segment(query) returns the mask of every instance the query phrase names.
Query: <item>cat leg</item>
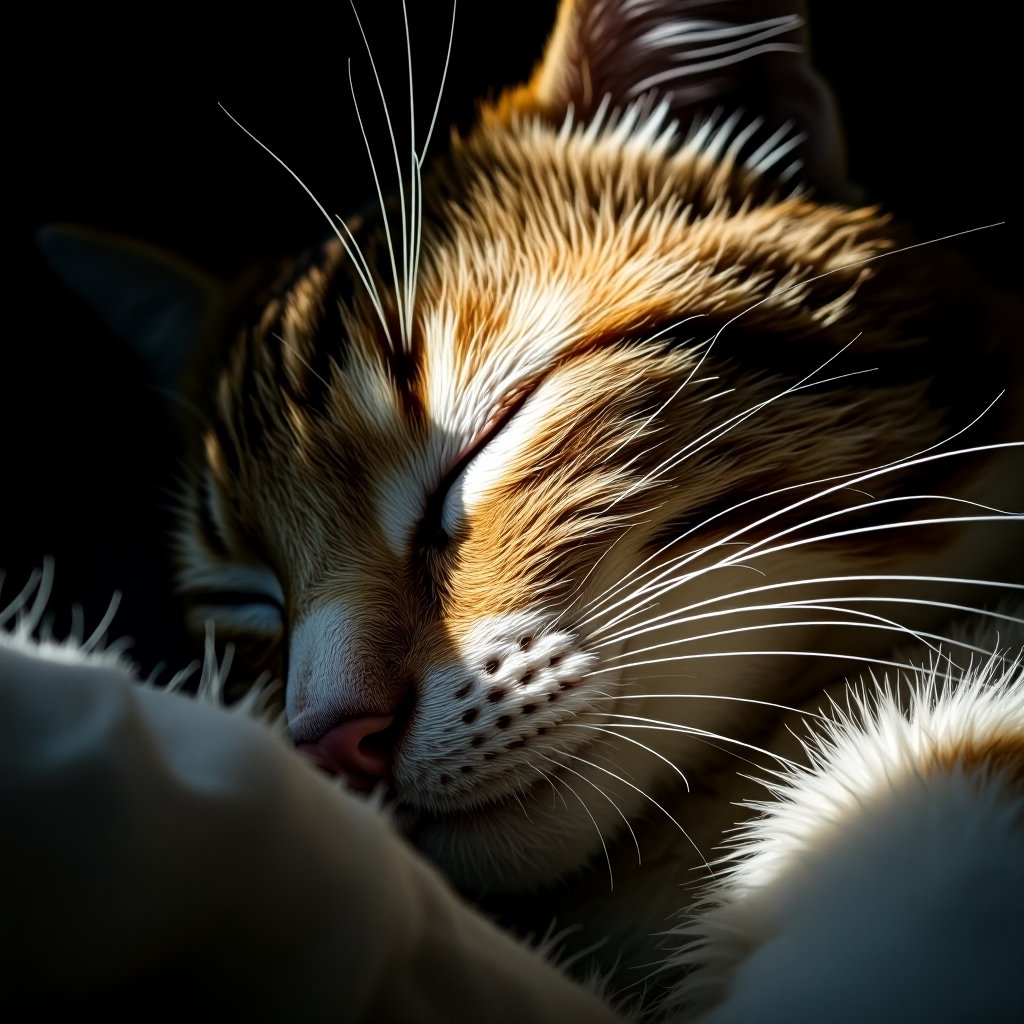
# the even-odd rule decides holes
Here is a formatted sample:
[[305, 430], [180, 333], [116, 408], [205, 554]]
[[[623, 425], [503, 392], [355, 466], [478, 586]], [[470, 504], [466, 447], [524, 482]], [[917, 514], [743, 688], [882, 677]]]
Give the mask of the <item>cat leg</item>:
[[887, 690], [857, 697], [810, 743], [810, 766], [771, 783], [772, 799], [756, 805], [761, 815], [745, 826], [718, 890], [680, 932], [690, 943], [678, 960], [698, 966], [675, 993], [674, 1013], [709, 1024], [827, 1020], [831, 1022], [1004, 1021], [1024, 1019], [1020, 968], [1024, 961], [1024, 672], [1020, 660], [995, 659], [967, 671], [954, 686], [941, 684], [941, 668], [922, 671], [912, 683], [909, 703]]

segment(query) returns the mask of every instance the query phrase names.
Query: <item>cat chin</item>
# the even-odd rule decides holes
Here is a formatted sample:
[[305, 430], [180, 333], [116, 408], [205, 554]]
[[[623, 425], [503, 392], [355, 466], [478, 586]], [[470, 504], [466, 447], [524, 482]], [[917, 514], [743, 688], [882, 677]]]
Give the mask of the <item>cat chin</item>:
[[561, 880], [602, 854], [602, 842], [611, 845], [614, 822], [605, 820], [596, 805], [588, 809], [570, 798], [563, 803], [555, 797], [542, 780], [518, 800], [446, 813], [435, 813], [399, 805], [392, 810], [392, 818], [399, 831], [422, 853], [437, 865], [456, 887], [475, 896], [530, 892]]
[[529, 815], [517, 805], [502, 805], [483, 812], [464, 813], [443, 817], [426, 817], [406, 822], [401, 812], [395, 814], [395, 823], [419, 851], [436, 864], [456, 887], [475, 896], [528, 892], [556, 882], [588, 862], [593, 853], [592, 846], [601, 847], [596, 834], [590, 825], [591, 844], [585, 841], [586, 834], [566, 820], [565, 812], [559, 805], [557, 814], [549, 810], [539, 813], [531, 806]]

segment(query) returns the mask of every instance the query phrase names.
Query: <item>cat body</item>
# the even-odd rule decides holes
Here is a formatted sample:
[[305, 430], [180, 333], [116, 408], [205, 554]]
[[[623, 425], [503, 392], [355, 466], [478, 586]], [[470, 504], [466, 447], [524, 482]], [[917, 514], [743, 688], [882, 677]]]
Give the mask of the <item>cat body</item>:
[[[807, 730], [848, 705], [850, 684], [869, 694], [850, 708], [849, 746], [907, 706], [914, 736], [933, 736], [928, 717], [975, 669], [971, 659], [1009, 656], [1001, 691], [975, 687], [986, 724], [973, 739], [924, 742], [907, 771], [985, 777], [1019, 811], [1010, 762], [1024, 751], [1019, 678], [1006, 637], [1021, 613], [999, 603], [1024, 575], [1018, 511], [1024, 504], [1019, 440], [1024, 434], [1019, 310], [981, 287], [953, 257], [918, 243], [875, 208], [858, 205], [845, 175], [834, 106], [804, 56], [795, 4], [563, 1], [546, 55], [529, 83], [482, 107], [477, 125], [431, 164], [401, 165], [397, 196], [343, 226], [286, 271], [174, 374], [205, 425], [192, 433], [178, 539], [181, 585], [197, 619], [235, 642], [246, 679], [267, 671], [285, 681], [283, 707], [294, 744], [358, 791], [384, 786], [395, 824], [463, 892], [523, 936], [567, 927], [564, 945], [616, 992], [641, 981], [645, 1000], [691, 1006], [723, 999], [735, 966], [783, 928], [754, 898], [721, 896], [715, 862], [744, 802], [767, 820], [765, 780], [785, 786], [847, 770], [808, 753]], [[180, 326], [207, 320], [213, 292], [181, 270]], [[127, 293], [110, 317], [127, 332], [152, 337], [150, 313]], [[52, 260], [74, 283], [85, 241], [67, 234], [49, 240]], [[793, 865], [828, 844], [815, 838], [775, 858], [782, 906]], [[1020, 815], [991, 829], [1012, 868]], [[949, 635], [948, 622], [976, 616], [986, 626], [971, 641]], [[750, 825], [752, 864], [770, 826]], [[679, 911], [702, 907], [706, 925], [680, 922]], [[864, 850], [887, 826], [865, 825]]]

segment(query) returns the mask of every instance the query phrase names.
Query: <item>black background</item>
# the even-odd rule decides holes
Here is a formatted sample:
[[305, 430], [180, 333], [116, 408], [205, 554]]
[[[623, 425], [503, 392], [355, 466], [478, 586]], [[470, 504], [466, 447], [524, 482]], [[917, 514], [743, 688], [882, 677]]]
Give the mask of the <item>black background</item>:
[[[39, 5], [7, 47], [24, 49], [26, 72], [9, 82], [7, 100], [7, 260], [0, 374], [0, 565], [9, 571], [0, 604], [48, 553], [56, 559], [55, 608], [63, 613], [77, 600], [95, 624], [115, 588], [127, 595], [112, 632], [136, 636], [136, 658], [147, 671], [160, 656], [180, 662], [174, 610], [166, 601], [166, 510], [175, 485], [162, 399], [80, 303], [64, 293], [34, 249], [34, 231], [43, 222], [74, 221], [144, 238], [229, 277], [255, 258], [300, 248], [323, 232], [321, 217], [301, 190], [218, 109], [219, 100], [296, 169], [331, 212], [343, 212], [371, 195], [372, 183], [352, 112], [345, 60], [352, 56], [363, 115], [379, 125], [379, 108], [357, 28], [346, 3], [327, 16], [305, 4], [275, 5], [272, 14], [154, 5], [114, 16], [89, 5], [70, 15]], [[933, 5], [819, 0], [810, 4], [815, 61], [833, 84], [844, 116], [854, 179], [930, 238], [1003, 220], [1008, 224], [958, 243], [990, 277], [1013, 288], [1020, 272], [1018, 170], [1010, 155], [1020, 123], [1016, 92], [1011, 89], [1011, 33], [982, 3], [971, 18], [921, 18]], [[461, 0], [452, 63], [435, 141], [442, 143], [449, 123], [469, 124], [474, 98], [527, 76], [553, 19], [554, 0], [521, 2], [505, 7], [498, 24], [492, 3]], [[448, 4], [409, 0], [420, 124], [429, 117], [447, 43]], [[405, 48], [399, 0], [358, 2], [385, 87], [398, 109], [406, 99]]]

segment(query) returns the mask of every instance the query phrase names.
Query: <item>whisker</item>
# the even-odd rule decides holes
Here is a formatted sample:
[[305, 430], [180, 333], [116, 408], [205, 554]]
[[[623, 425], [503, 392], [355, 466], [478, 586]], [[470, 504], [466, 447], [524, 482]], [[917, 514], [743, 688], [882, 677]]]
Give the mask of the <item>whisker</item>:
[[[352, 73], [352, 62], [347, 60], [347, 71], [350, 90], [358, 124], [370, 164], [381, 213], [395, 290], [396, 313], [399, 319], [400, 340], [403, 348], [407, 346], [408, 336], [401, 291], [400, 278], [395, 257], [394, 244], [382, 187], [356, 95]], [[403, 245], [405, 233], [405, 218], [404, 195], [401, 191], [401, 172], [399, 171], [400, 200], [402, 208], [402, 221]], [[371, 54], [370, 59], [375, 77], [377, 73]], [[389, 117], [387, 120], [389, 133], [392, 129]], [[394, 146], [394, 137], [392, 131], [392, 146]], [[380, 83], [378, 78], [377, 83], [380, 90]], [[368, 53], [370, 46], [366, 43]], [[385, 113], [387, 118], [386, 102]], [[382, 102], [383, 94], [381, 89]]]
[[[395, 283], [401, 337], [403, 348], [408, 348], [410, 341], [411, 318], [410, 291], [411, 249], [409, 230], [410, 211], [415, 209], [414, 199], [407, 210], [403, 172], [393, 125], [387, 101], [369, 42], [355, 4], [355, 0], [349, 0], [362, 37], [381, 101], [394, 159], [399, 199], [402, 250], [401, 252], [403, 293], [396, 270], [390, 232], [386, 231]], [[412, 101], [412, 63], [406, 4], [403, 0], [403, 17], [405, 25], [408, 64], [409, 68], [412, 165], [417, 165], [415, 149], [415, 124]], [[381, 196], [381, 210], [387, 227], [387, 212]]]
[[[790, 622], [778, 622], [732, 627], [726, 630], [698, 635], [682, 637], [651, 646], [634, 650], [630, 654], [641, 653], [689, 642], [759, 630], [811, 626], [846, 626], [899, 632], [920, 643], [936, 654], [949, 659], [949, 655], [942, 652], [928, 641], [935, 639], [977, 653], [989, 653], [969, 643], [932, 633], [917, 631], [892, 619], [872, 613], [819, 602], [809, 606], [798, 603], [782, 603], [748, 606], [705, 613], [695, 616], [687, 616], [654, 625], [641, 626], [595, 645], [594, 649], [619, 643], [647, 633], [704, 619], [755, 611], [790, 610], [813, 610], [832, 611], [861, 617], [871, 621], [827, 620], [802, 620]], [[615, 654], [609, 660], [614, 660]]]
[[[710, 874], [714, 874], [710, 865], [694, 841], [673, 815], [647, 792], [615, 773], [575, 754], [563, 750], [561, 756], [569, 757], [611, 776], [621, 783], [629, 787], [649, 801], [663, 813], [674, 824], [701, 859]], [[608, 717], [619, 717], [608, 712]]]
[[[868, 526], [824, 535], [770, 548], [764, 548], [780, 538], [819, 522], [861, 510], [899, 502], [927, 500], [943, 500], [974, 507], [989, 508], [978, 503], [942, 495], [912, 495], [894, 497], [833, 511], [783, 530], [750, 544], [737, 556], [728, 556], [712, 565], [678, 578], [657, 593], [662, 594], [711, 571], [735, 564], [739, 558], [749, 560], [809, 543], [889, 529], [957, 522], [1011, 522], [1024, 518], [1014, 513], [1002, 512], [995, 516], [970, 516], [906, 521]], [[824, 496], [846, 488], [848, 483], [857, 484], [891, 472], [947, 458], [1024, 446], [1024, 442], [1005, 442], [933, 454], [893, 464], [855, 476], [846, 483], [836, 484], [790, 504], [735, 530], [725, 537], [672, 560], [654, 575], [653, 584], [698, 557], [740, 537], [753, 529]], [[718, 513], [698, 526], [686, 531], [676, 538], [677, 542], [723, 513]], [[623, 599], [612, 607], [618, 607], [629, 599]]]
[[[678, 465], [684, 454], [691, 455], [702, 450], [708, 445], [768, 406], [807, 385], [821, 370], [843, 354], [861, 336], [858, 336], [831, 354], [826, 360], [796, 383], [770, 397], [734, 415], [690, 441], [671, 457], [656, 466], [643, 477], [634, 482], [608, 505], [606, 511], [640, 487], [651, 478]], [[673, 399], [689, 382], [689, 375], [673, 394]], [[701, 363], [710, 350], [710, 346], [701, 357]]]
[[[628, 693], [628, 700], [655, 699], [683, 699], [716, 700], [764, 706], [821, 720], [826, 722], [831, 720], [815, 712], [776, 702], [725, 694], [665, 693]], [[671, 676], [665, 676], [661, 678], [675, 678]], [[618, 694], [617, 699], [622, 697]], [[600, 714], [605, 712], [594, 712]]]
[[422, 154], [425, 155], [429, 147], [439, 111], [449, 68], [456, 20], [457, 0], [453, 0], [449, 37], [441, 81], [431, 119], [422, 149]]
[[[647, 426], [650, 422], [661, 414], [674, 400], [682, 391], [689, 381], [687, 377], [659, 407], [655, 410], [624, 440], [608, 455], [600, 463], [605, 464], [617, 455], [622, 449], [630, 444]], [[644, 344], [650, 344], [670, 331], [684, 325], [694, 319], [705, 317], [707, 314], [694, 314], [663, 328], [648, 338], [644, 338]]]
[[[700, 523], [683, 532], [671, 541], [667, 543], [641, 565], [654, 558], [665, 550], [699, 530], [703, 529], [716, 519], [733, 512], [753, 502], [791, 491], [834, 481], [846, 481], [845, 485], [827, 489], [811, 496], [799, 504], [803, 504], [816, 498], [824, 496], [852, 483], [857, 483], [869, 478], [862, 475], [860, 480], [856, 479], [858, 475], [858, 470], [843, 474], [837, 474], [807, 482], [790, 485], [744, 499], [708, 517]], [[953, 433], [926, 447], [917, 451], [907, 458], [902, 458], [875, 467], [871, 472], [880, 475], [886, 470], [907, 466], [913, 460], [927, 455], [935, 450], [953, 441], [977, 424], [993, 407], [1000, 398], [1005, 394], [1005, 389], [994, 398], [974, 417], [963, 426]], [[784, 294], [797, 285], [793, 285], [775, 292], [742, 311], [724, 325], [710, 341], [702, 357], [688, 376], [684, 384], [689, 382], [700, 367], [704, 359], [724, 329], [748, 312], [774, 296]], [[845, 267], [835, 268], [813, 279], [812, 282], [845, 269], [849, 269], [858, 265], [863, 262], [868, 262], [886, 255], [895, 255], [907, 249], [901, 249], [871, 257], [866, 260], [856, 262]], [[792, 505], [765, 518], [769, 519], [792, 510], [796, 506]], [[608, 591], [594, 599], [593, 603], [605, 603], [608, 593]], [[746, 531], [741, 530], [729, 536], [719, 543], [731, 542], [732, 538]], [[644, 575], [656, 574], [660, 570], [656, 567]], [[710, 547], [700, 548], [696, 555], [710, 549]], [[619, 587], [622, 580], [612, 585], [611, 590]], [[921, 243], [905, 248], [915, 248], [921, 245], [933, 243]], [[627, 573], [623, 580], [632, 575], [636, 569]], [[815, 373], [829, 363], [830, 359], [826, 361]], [[965, 233], [970, 233], [975, 230], [984, 230], [978, 227]], [[934, 242], [941, 242], [946, 238], [938, 238]], [[755, 525], [759, 525], [765, 520], [761, 520]], [[986, 227], [993, 227], [998, 225], [993, 224]], [[850, 342], [842, 351], [850, 346]], [[947, 237], [958, 237], [955, 235]]]
[[615, 713], [607, 713], [607, 717], [624, 720], [617, 727], [622, 729], [637, 728], [649, 728], [658, 731], [668, 731], [698, 737], [703, 737], [750, 750], [779, 762], [794, 770], [800, 770], [799, 765], [777, 753], [764, 748], [698, 727], [639, 716]]
[[[586, 624], [597, 619], [648, 590], [651, 585], [643, 587], [639, 585], [644, 578], [653, 575], [655, 582], [673, 570], [680, 556], [675, 556], [665, 565], [660, 564], [638, 575], [631, 581], [630, 578], [646, 565], [676, 543], [678, 539], [673, 539], [639, 563], [597, 597], [586, 603], [585, 608], [594, 610], [592, 614], [580, 621]], [[629, 596], [609, 607], [608, 602], [629, 587], [631, 582], [634, 584]], [[728, 541], [721, 546], [745, 547], [746, 541]], [[709, 544], [686, 553], [698, 555], [709, 549]], [[601, 629], [609, 628], [616, 620], [604, 624]], [[656, 596], [648, 600], [656, 600]]]
[[[605, 857], [609, 875], [610, 891], [614, 891], [614, 878], [610, 854], [604, 837], [592, 813], [584, 801], [567, 780], [554, 774], [553, 779], [565, 787], [577, 800], [593, 824], [599, 838]], [[558, 767], [563, 767], [556, 762], [552, 761]], [[550, 761], [545, 755], [541, 755]]]
[[327, 388], [330, 389], [331, 385], [314, 367], [303, 355], [296, 346], [292, 345], [282, 334], [274, 333], [272, 337], [290, 350], [297, 359], [299, 359], [315, 378]]
[[410, 161], [410, 182], [409, 235], [403, 255], [403, 261], [406, 265], [405, 289], [406, 323], [412, 325], [415, 294], [414, 273], [414, 255], [418, 250], [418, 241], [417, 234], [419, 223], [418, 212], [419, 204], [418, 191], [420, 186], [419, 163], [416, 147], [416, 127], [412, 52], [407, 5], [406, 0], [402, 0], [402, 10], [405, 35], [408, 72], [410, 137], [409, 145]]
[[[1001, 513], [997, 515], [981, 516], [936, 517], [870, 525], [818, 535], [759, 550], [743, 552], [741, 557], [748, 560], [815, 543], [878, 532], [884, 530], [959, 523], [999, 523], [1024, 522], [1023, 515]], [[778, 533], [764, 541], [755, 543], [752, 547], [756, 547], [761, 543], [769, 543], [779, 537], [787, 535], [799, 529], [839, 514], [854, 510], [849, 509], [823, 516]], [[912, 496], [904, 499], [881, 499], [878, 504], [900, 500], [914, 500]], [[729, 564], [726, 559], [720, 567]], [[947, 499], [953, 501], [960, 501], [960, 499]]]
[[[528, 763], [528, 767], [540, 774], [543, 779], [547, 781], [552, 790], [554, 796], [557, 796], [561, 802], [564, 810], [568, 811], [568, 807], [563, 796], [558, 790], [552, 777], [532, 763]], [[552, 808], [555, 806], [553, 801]]]
[[[668, 619], [677, 614], [682, 614], [723, 601], [791, 587], [816, 586], [850, 582], [874, 583], [879, 582], [931, 583], [982, 586], [1024, 590], [1024, 585], [999, 581], [968, 578], [905, 574], [862, 574], [816, 577], [761, 585], [716, 595], [664, 613], [647, 621], [651, 623]], [[1014, 616], [977, 607], [914, 597], [896, 597], [884, 595], [845, 595], [841, 597], [801, 598], [800, 603], [809, 605], [824, 601], [903, 603], [945, 608], [1019, 622]], [[609, 623], [591, 630], [591, 636], [598, 636], [610, 627]], [[648, 607], [652, 599], [645, 602]]]
[[[625, 669], [695, 660], [734, 657], [775, 657], [782, 656], [841, 660], [897, 669], [918, 675], [922, 669], [912, 663], [838, 652], [804, 650], [758, 650], [707, 652], [672, 656], [638, 661], [625, 664], [605, 665], [604, 667], [591, 670], [588, 675], [593, 676], [609, 672], [621, 672]], [[956, 678], [948, 673], [937, 673], [937, 678], [948, 680]]]
[[689, 781], [681, 769], [666, 757], [639, 741], [611, 730], [607, 726], [595, 725], [589, 725], [585, 723], [576, 723], [576, 727], [595, 730], [628, 742], [642, 748], [665, 763], [680, 777], [684, 784], [687, 792], [691, 791]]
[[305, 183], [289, 165], [231, 114], [222, 103], [217, 103], [225, 115], [289, 174], [309, 197], [327, 221], [331, 229], [352, 261], [358, 276], [375, 310], [386, 335], [388, 335], [388, 327], [379, 294], [373, 281], [369, 266], [355, 242], [354, 236], [341, 218], [337, 218], [344, 229], [345, 236], [339, 229], [335, 221]]
[[451, 58], [456, 18], [457, 0], [453, 0], [448, 44], [440, 83], [431, 119], [420, 154], [416, 154], [415, 141], [413, 137], [413, 175], [416, 182], [416, 199], [414, 219], [414, 240], [411, 247], [412, 274], [411, 279], [411, 292], [415, 297], [419, 273], [421, 249], [423, 210], [422, 173], [423, 160], [427, 154], [440, 108]]
[[550, 762], [557, 764], [560, 769], [571, 773], [594, 788], [602, 797], [608, 801], [623, 821], [633, 840], [636, 848], [638, 859], [638, 865], [642, 867], [642, 856], [639, 842], [635, 832], [626, 816], [608, 793], [591, 780], [587, 778], [568, 765], [558, 763], [545, 755], [540, 755]]

